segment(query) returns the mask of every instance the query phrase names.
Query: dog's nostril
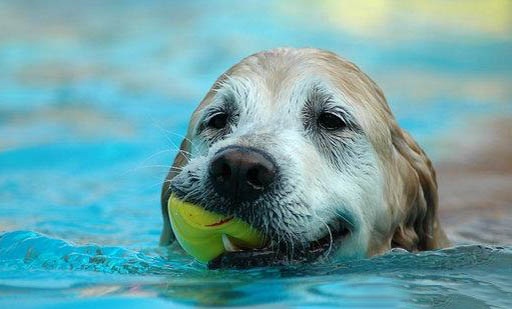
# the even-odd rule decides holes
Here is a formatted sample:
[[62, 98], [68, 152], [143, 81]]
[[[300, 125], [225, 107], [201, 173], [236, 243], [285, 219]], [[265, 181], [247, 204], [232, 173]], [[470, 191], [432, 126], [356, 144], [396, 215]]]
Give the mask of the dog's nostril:
[[223, 163], [222, 165], [220, 177], [222, 181], [226, 180], [230, 178], [232, 173], [231, 171], [231, 167], [227, 163]]
[[257, 166], [250, 168], [247, 172], [247, 182], [251, 185], [256, 189], [260, 190], [263, 189], [264, 184], [263, 183], [262, 179], [261, 166]]
[[229, 183], [232, 175], [232, 168], [227, 160], [223, 157], [219, 157], [213, 161], [210, 167], [210, 171], [211, 175], [215, 181], [215, 182], [222, 183]]

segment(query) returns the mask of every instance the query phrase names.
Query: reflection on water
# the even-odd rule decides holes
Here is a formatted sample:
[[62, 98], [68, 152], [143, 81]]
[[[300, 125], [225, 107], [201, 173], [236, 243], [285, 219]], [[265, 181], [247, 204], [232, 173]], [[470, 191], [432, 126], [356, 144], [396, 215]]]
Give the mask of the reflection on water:
[[[512, 103], [512, 2], [504, 0], [408, 1], [225, 1], [221, 2], [113, 1], [55, 1], [0, 1], [0, 196], [0, 273], [0, 306], [15, 303], [43, 307], [132, 306], [241, 305], [274, 304], [301, 306], [434, 307], [511, 307], [510, 286], [512, 200], [511, 127]], [[188, 257], [156, 247], [160, 231], [159, 188], [185, 131], [192, 110], [218, 75], [246, 55], [277, 46], [311, 46], [332, 50], [356, 62], [381, 85], [401, 125], [410, 131], [436, 163], [441, 193], [441, 218], [456, 245], [485, 243], [494, 247], [475, 245], [418, 254], [396, 253], [353, 263], [236, 271], [207, 271]]]

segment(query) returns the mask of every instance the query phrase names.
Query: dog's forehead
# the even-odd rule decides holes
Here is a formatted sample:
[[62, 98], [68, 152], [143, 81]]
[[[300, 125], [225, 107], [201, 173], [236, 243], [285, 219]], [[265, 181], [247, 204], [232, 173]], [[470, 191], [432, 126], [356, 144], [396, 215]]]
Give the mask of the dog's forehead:
[[288, 104], [290, 97], [306, 93], [310, 89], [320, 83], [329, 91], [343, 98], [342, 103], [357, 112], [364, 113], [368, 110], [374, 115], [386, 114], [390, 112], [382, 93], [379, 87], [355, 65], [333, 53], [317, 49], [306, 49], [280, 48], [252, 55], [244, 59], [229, 70], [218, 80], [212, 89], [220, 89], [231, 81], [245, 81], [254, 88], [260, 97], [266, 96], [266, 100], [257, 104]]
[[322, 81], [326, 84], [332, 84], [333, 78], [325, 64], [325, 59], [320, 52], [315, 52], [302, 50], [286, 49], [279, 49], [253, 55], [243, 60], [234, 66], [227, 74], [226, 80], [221, 87], [227, 84], [244, 81], [248, 92], [258, 92], [259, 96], [266, 100], [257, 103], [268, 105], [288, 104], [291, 97], [303, 94], [314, 85]]

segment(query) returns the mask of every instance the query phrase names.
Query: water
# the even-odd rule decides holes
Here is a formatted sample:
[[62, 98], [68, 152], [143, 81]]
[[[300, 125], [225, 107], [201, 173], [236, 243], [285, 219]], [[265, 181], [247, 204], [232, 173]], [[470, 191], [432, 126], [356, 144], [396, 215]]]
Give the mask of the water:
[[[454, 307], [463, 308], [512, 307], [512, 215], [510, 159], [493, 169], [485, 165], [463, 165], [457, 149], [469, 149], [462, 158], [471, 158], [471, 162], [499, 162], [499, 150], [509, 143], [509, 136], [484, 130], [498, 123], [509, 133], [512, 113], [512, 61], [511, 3], [496, 1], [484, 5], [471, 1], [425, 4], [413, 1], [400, 5], [392, 2], [328, 1], [319, 5], [303, 2], [209, 2], [75, 1], [0, 1], [0, 240], [0, 306], [80, 308], [130, 306], [134, 307], [275, 305], [301, 307], [380, 307], [403, 308]], [[241, 58], [259, 50], [279, 46], [313, 46], [333, 50], [356, 62], [382, 86], [401, 125], [409, 130], [435, 161], [441, 185], [441, 217], [457, 247], [439, 251], [418, 253], [393, 252], [380, 257], [355, 262], [235, 271], [209, 271], [188, 257], [158, 247], [160, 228], [159, 189], [185, 130], [191, 112], [217, 76]], [[492, 141], [492, 160], [479, 151], [484, 142]], [[459, 178], [466, 180], [465, 186], [456, 187]], [[454, 147], [452, 135], [460, 146]], [[487, 195], [485, 203], [477, 199]]]
[[161, 250], [153, 250], [138, 252], [121, 247], [110, 247], [93, 245], [79, 246], [29, 231], [17, 231], [4, 234], [0, 240], [0, 255], [2, 263], [0, 285], [3, 296], [0, 303], [32, 306], [36, 305], [51, 306], [58, 302], [62, 307], [73, 306], [118, 305], [138, 307], [142, 305], [168, 306], [167, 302], [179, 305], [195, 304], [204, 305], [291, 305], [301, 307], [320, 306], [391, 307], [413, 308], [458, 304], [462, 308], [468, 305], [474, 308], [493, 306], [506, 308], [511, 305], [512, 248], [475, 245], [415, 254], [400, 251], [392, 252], [380, 257], [348, 263], [336, 263], [289, 267], [255, 269], [244, 271], [209, 271], [189, 257], [169, 255]]

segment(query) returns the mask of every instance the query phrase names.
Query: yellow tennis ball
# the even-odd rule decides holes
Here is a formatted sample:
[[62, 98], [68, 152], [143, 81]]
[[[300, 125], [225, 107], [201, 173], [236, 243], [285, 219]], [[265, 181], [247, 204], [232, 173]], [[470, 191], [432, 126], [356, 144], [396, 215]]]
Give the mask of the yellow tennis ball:
[[211, 212], [205, 210], [201, 207], [194, 204], [182, 201], [172, 194], [168, 202], [168, 211], [171, 225], [177, 240], [185, 251], [201, 262], [206, 263], [210, 261], [226, 251], [226, 237], [229, 238], [228, 245], [231, 243], [244, 248], [258, 248], [264, 246], [266, 242], [264, 235], [245, 222], [237, 218], [231, 217], [227, 217]]

